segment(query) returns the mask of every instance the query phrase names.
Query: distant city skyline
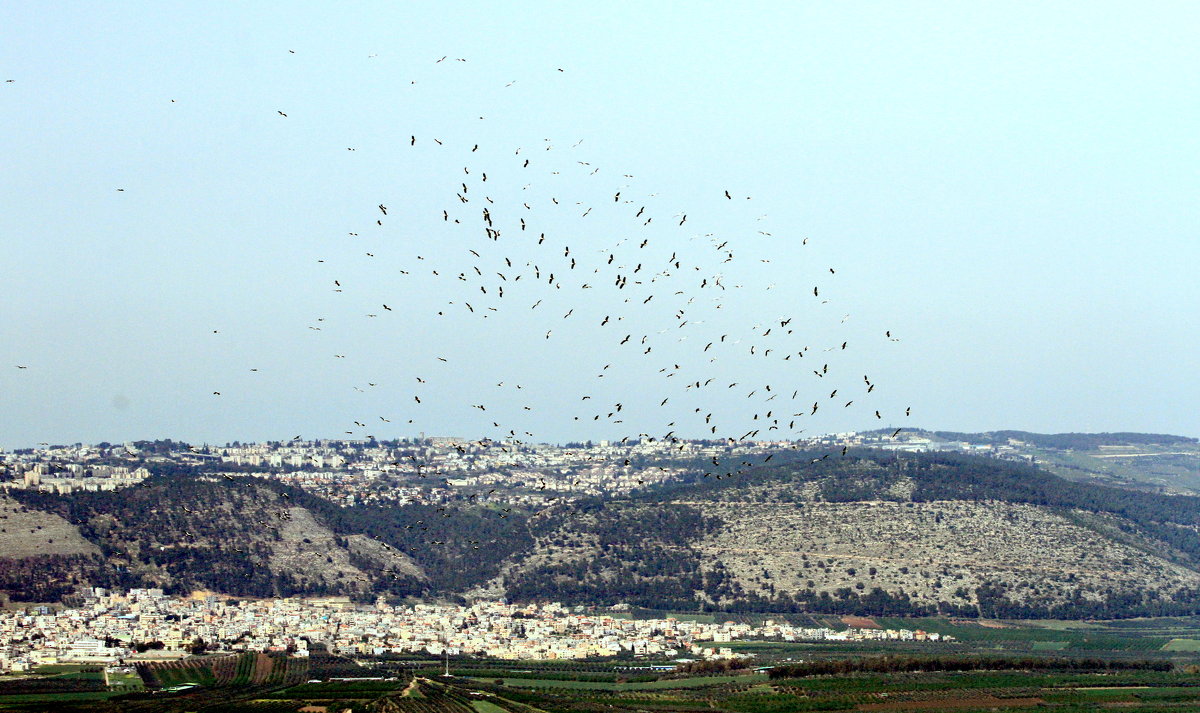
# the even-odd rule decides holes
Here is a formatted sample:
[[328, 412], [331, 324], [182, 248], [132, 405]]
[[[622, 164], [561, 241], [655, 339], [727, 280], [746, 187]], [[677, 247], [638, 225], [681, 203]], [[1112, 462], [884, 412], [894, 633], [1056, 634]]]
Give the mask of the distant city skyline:
[[1196, 6], [1177, 2], [1138, 8], [1112, 3], [988, 6], [936, 3], [738, 8], [567, 7], [541, 2], [501, 14], [489, 5], [217, 8], [154, 4], [0, 9], [0, 102], [9, 117], [0, 205], [5, 294], [0, 303], [0, 447], [176, 438], [190, 443], [441, 434], [561, 443], [637, 436], [802, 438], [817, 434], [917, 425], [957, 431], [1148, 432], [1200, 436], [1200, 382], [1192, 374], [1200, 309], [1197, 177]]

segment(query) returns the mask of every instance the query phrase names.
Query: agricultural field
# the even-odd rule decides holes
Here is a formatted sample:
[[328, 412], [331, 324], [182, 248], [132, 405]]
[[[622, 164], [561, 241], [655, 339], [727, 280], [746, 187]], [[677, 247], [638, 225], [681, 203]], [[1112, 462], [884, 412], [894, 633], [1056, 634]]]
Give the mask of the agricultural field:
[[8, 694], [0, 695], [0, 711], [15, 710], [29, 710], [32, 705], [43, 705], [50, 706], [62, 703], [76, 703], [86, 701], [102, 701], [119, 695], [114, 692], [99, 691], [95, 692], [33, 693], [29, 694]]
[[309, 699], [356, 698], [366, 698], [404, 691], [409, 685], [409, 680], [332, 680], [316, 683], [304, 683], [270, 694], [270, 698]]
[[532, 692], [492, 686], [487, 689], [496, 705], [514, 712], [520, 704], [551, 713], [597, 710], [622, 711], [725, 711], [729, 713], [789, 713], [793, 711], [971, 711], [1021, 709], [1072, 711], [1100, 710], [1104, 704], [1119, 703], [1121, 708], [1138, 711], [1194, 710], [1200, 707], [1200, 677], [1193, 675], [1140, 671], [1118, 674], [1076, 674], [984, 671], [961, 673], [862, 674], [774, 680], [769, 683], [749, 681], [713, 681], [711, 686], [694, 687], [689, 679], [662, 682], [666, 685], [653, 690], [618, 690], [576, 687]]
[[[673, 671], [638, 675], [639, 681], [628, 681], [611, 663], [609, 672], [578, 670], [579, 662], [563, 662], [557, 671], [551, 662], [487, 662], [487, 666], [463, 667], [462, 672], [489, 675], [444, 677], [436, 673], [414, 674], [389, 670], [385, 661], [357, 678], [330, 679], [271, 688], [253, 682], [270, 680], [276, 664], [267, 672], [255, 654], [229, 657], [231, 664], [208, 656], [207, 676], [199, 674], [201, 658], [192, 666], [170, 668], [170, 676], [219, 679], [228, 683], [177, 694], [138, 694], [103, 700], [107, 693], [10, 696], [0, 702], [3, 713], [43, 711], [123, 713], [296, 713], [301, 710], [352, 710], [379, 713], [784, 713], [807, 711], [938, 711], [1031, 710], [1076, 713], [1114, 708], [1149, 713], [1200, 711], [1200, 670], [1159, 663], [1156, 671], [1136, 662], [1087, 659], [1081, 669], [853, 672], [801, 676], [742, 671], [693, 676]], [[947, 657], [923, 660], [947, 662], [989, 660], [981, 657]]]
[[[517, 678], [511, 677], [502, 679], [506, 687], [540, 689], [565, 689], [626, 691], [705, 687], [731, 683], [765, 682], [768, 678], [765, 673], [721, 676], [696, 676], [683, 679], [659, 679], [635, 682], [595, 682], [546, 678]], [[494, 679], [477, 678], [472, 679], [486, 684]]]
[[[959, 673], [945, 672], [841, 675], [764, 681], [746, 677], [719, 676], [661, 680], [659, 686], [618, 689], [598, 685], [548, 686], [534, 690], [523, 688], [527, 681], [514, 682], [519, 688], [477, 682], [493, 705], [509, 711], [528, 710], [525, 706], [549, 713], [595, 711], [724, 711], [730, 713], [789, 713], [793, 711], [938, 711], [947, 710], [970, 711], [1021, 709], [1073, 711], [1098, 710], [1112, 706], [1138, 711], [1183, 711], [1200, 709], [1200, 675], [1151, 671], [1075, 673], [1012, 671], [975, 671]], [[697, 678], [707, 678], [703, 685], [696, 685]]]
[[508, 710], [491, 703], [494, 709], [474, 705], [489, 701], [473, 700], [471, 695], [450, 684], [422, 678], [397, 680], [332, 680], [319, 683], [306, 683], [273, 693], [270, 698], [276, 703], [289, 702], [293, 706], [324, 707], [329, 710], [339, 710], [348, 707], [358, 710], [361, 706], [380, 713], [494, 713]]
[[[625, 616], [761, 624], [766, 618], [805, 627], [921, 629], [956, 636], [955, 642], [877, 641], [847, 642], [722, 641], [737, 653], [754, 655], [747, 670], [695, 675], [653, 668], [665, 662], [647, 659], [614, 659], [583, 661], [505, 661], [462, 658], [450, 661], [451, 678], [442, 677], [444, 661], [428, 658], [346, 659], [318, 651], [308, 660], [261, 654], [222, 654], [141, 666], [139, 679], [110, 673], [108, 690], [97, 667], [61, 665], [41, 667], [31, 677], [0, 679], [0, 713], [41, 711], [130, 713], [290, 713], [306, 706], [404, 713], [586, 713], [597, 711], [772, 713], [813, 710], [1048, 710], [1079, 711], [1120, 708], [1142, 711], [1200, 711], [1200, 672], [1200, 646], [1200, 617], [1168, 617], [1105, 621], [979, 620], [788, 614], [673, 613], [634, 609]], [[1056, 673], [1041, 671], [858, 673], [772, 680], [761, 668], [800, 661], [855, 660], [883, 655], [912, 656], [1075, 657], [1110, 663], [1150, 659], [1170, 662], [1174, 671], [1122, 671]]]
[[638, 618], [669, 618], [719, 623], [730, 622], [760, 626], [767, 620], [808, 628], [827, 628], [839, 631], [850, 628], [922, 630], [956, 637], [954, 642], [912, 642], [890, 641], [847, 642], [803, 641], [750, 641], [723, 643], [737, 651], [759, 655], [789, 657], [817, 652], [881, 650], [941, 652], [1001, 651], [1005, 652], [1066, 651], [1081, 655], [1092, 653], [1143, 654], [1153, 651], [1189, 652], [1187, 640], [1200, 641], [1200, 617], [1169, 617], [1098, 621], [1054, 620], [969, 620], [940, 617], [911, 618], [905, 617], [867, 617], [787, 613], [721, 613], [703, 614], [641, 609], [635, 609], [628, 613], [614, 612], [608, 615]]
[[138, 675], [111, 673], [106, 688], [103, 670], [96, 667], [62, 666], [42, 667], [33, 676], [0, 678], [0, 711], [61, 711], [65, 713], [83, 713], [87, 711], [153, 713], [164, 713], [187, 710], [203, 710], [207, 713], [241, 710], [262, 713], [289, 713], [297, 709], [289, 703], [257, 699], [267, 692], [305, 681], [309, 661], [305, 659], [251, 653], [201, 657], [139, 666]]
[[[1200, 622], [1176, 620], [1128, 620], [1109, 622], [1067, 622], [1051, 620], [1001, 621], [930, 618], [874, 617], [869, 620], [879, 628], [919, 630], [954, 636], [954, 642], [896, 642], [878, 641], [842, 644], [850, 651], [867, 646], [884, 649], [890, 646], [908, 648], [915, 646], [929, 653], [981, 651], [985, 650], [1010, 651], [1049, 651], [1066, 650], [1080, 654], [1092, 652], [1118, 652], [1143, 653], [1162, 650], [1172, 639], [1200, 638]], [[800, 648], [828, 647], [832, 642], [794, 642]], [[752, 650], [759, 642], [734, 642], [735, 649]], [[829, 626], [836, 629], [844, 629], [848, 626], [843, 620], [839, 626]]]
[[144, 684], [141, 678], [135, 673], [126, 673], [114, 672], [109, 674], [108, 678], [109, 688], [112, 690], [138, 690], [144, 688]]
[[139, 665], [138, 672], [148, 688], [159, 689], [191, 684], [206, 687], [226, 687], [253, 686], [276, 687], [303, 681], [308, 669], [307, 659], [256, 653], [244, 653], [190, 658], [177, 661]]
[[46, 664], [35, 667], [32, 672], [37, 675], [45, 676], [102, 677], [101, 669], [95, 665], [65, 664]]
[[102, 699], [115, 695], [104, 684], [102, 670], [92, 666], [57, 665], [40, 667], [30, 675], [18, 676], [0, 676], [0, 711], [8, 705], [45, 699], [56, 700], [91, 700]]

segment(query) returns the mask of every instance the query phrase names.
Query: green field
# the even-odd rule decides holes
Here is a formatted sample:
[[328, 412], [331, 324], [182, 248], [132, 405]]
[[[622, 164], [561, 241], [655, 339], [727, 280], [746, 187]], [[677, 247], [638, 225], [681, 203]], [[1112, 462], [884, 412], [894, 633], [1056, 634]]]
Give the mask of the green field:
[[[697, 688], [733, 683], [757, 683], [769, 680], [766, 674], [743, 674], [719, 676], [698, 676], [681, 679], [667, 679], [625, 683], [551, 679], [532, 679], [522, 678], [504, 679], [506, 686], [518, 688], [551, 689], [556, 688], [590, 690], [621, 691]], [[484, 678], [472, 678], [482, 683], [490, 683], [496, 679]]]
[[[1096, 658], [1091, 670], [1007, 670], [874, 672], [775, 678], [762, 673], [736, 672], [719, 675], [686, 675], [662, 671], [656, 679], [617, 683], [613, 680], [571, 680], [570, 675], [598, 679], [607, 677], [579, 671], [579, 662], [562, 662], [557, 670], [548, 663], [530, 667], [545, 678], [520, 678], [484, 676], [442, 678], [435, 671], [414, 680], [399, 670], [395, 680], [360, 680], [305, 683], [269, 692], [252, 686], [199, 689], [177, 696], [120, 699], [120, 709], [138, 713], [288, 713], [306, 705], [344, 705], [356, 709], [405, 713], [783, 713], [838, 710], [967, 711], [1036, 709], [1040, 712], [1082, 713], [1111, 707], [1143, 713], [1181, 713], [1200, 709], [1200, 673], [1187, 673], [1178, 663], [1174, 671], [1149, 670], [1118, 662], [1118, 669]], [[4, 696], [0, 701], [0, 711], [65, 711], [87, 713], [88, 702], [109, 698], [112, 692]], [[246, 674], [232, 660], [219, 664], [230, 678]], [[473, 671], [503, 674], [502, 662], [491, 661]], [[386, 663], [367, 667], [372, 675], [390, 676]], [[401, 695], [411, 685], [414, 696]], [[495, 685], [496, 678], [504, 678], [504, 686]]]
[[[1049, 621], [991, 622], [987, 625], [978, 623], [936, 618], [918, 618], [878, 617], [874, 619], [881, 627], [916, 629], [953, 635], [958, 643], [979, 648], [1048, 650], [1048, 642], [1065, 642], [1063, 648], [1075, 651], [1158, 651], [1173, 637], [1163, 636], [1159, 628], [1144, 631], [1129, 627], [1111, 626], [1095, 622], [1082, 625], [1054, 620]], [[1035, 648], [1040, 641], [1042, 648]]]
[[109, 675], [108, 679], [110, 688], [135, 688], [139, 689], [143, 688], [143, 683], [140, 677], [135, 674], [130, 674], [114, 673]]
[[155, 674], [163, 687], [168, 687], [190, 683], [206, 686], [211, 686], [215, 684], [216, 680], [209, 668], [197, 666], [156, 670]]
[[1103, 629], [1103, 626], [1094, 622], [1089, 622], [1073, 620], [1014, 620], [1009, 622], [1000, 622], [1006, 624], [1020, 626], [1053, 630], [1060, 631], [1066, 631], [1082, 629]]
[[1200, 651], [1200, 639], [1174, 638], [1162, 646], [1162, 650], [1167, 651], [1194, 652]]
[[[860, 651], [872, 647], [882, 650], [916, 645], [931, 652], [976, 650], [1023, 651], [1068, 651], [1073, 653], [1146, 652], [1161, 650], [1173, 652], [1188, 652], [1187, 644], [1167, 645], [1174, 639], [1200, 639], [1200, 617], [1178, 616], [1104, 621], [1048, 620], [967, 620], [938, 617], [911, 618], [903, 617], [872, 617], [881, 628], [920, 630], [954, 636], [953, 642], [911, 642], [889, 641], [867, 642], [777, 642], [747, 641], [724, 644], [738, 651], [758, 653], [762, 655], [790, 655], [832, 650], [839, 646], [849, 651]], [[746, 614], [678, 612], [635, 609], [631, 615], [635, 618], [672, 618], [708, 622], [729, 621], [757, 625], [768, 619], [806, 627], [827, 627], [838, 631], [848, 628], [838, 615], [808, 614], [751, 613]], [[616, 612], [609, 615], [624, 618], [630, 614]]]
[[922, 711], [976, 711], [1032, 708], [1067, 713], [1096, 710], [1109, 704], [1143, 713], [1200, 710], [1200, 676], [1177, 673], [1133, 670], [1107, 673], [1072, 673], [1004, 671], [856, 674], [763, 681], [744, 676], [707, 677], [707, 685], [696, 686], [696, 678], [660, 681], [653, 689], [644, 685], [619, 689], [599, 683], [544, 681], [545, 687], [531, 692], [523, 687], [503, 689], [488, 688], [507, 700], [549, 711], [587, 710], [626, 711], [714, 711], [730, 713], [788, 713], [799, 711], [872, 710]]
[[121, 694], [117, 692], [97, 691], [95, 692], [73, 692], [38, 694], [24, 694], [0, 695], [0, 710], [7, 705], [12, 704], [38, 702], [103, 700]]
[[92, 672], [96, 672], [98, 666], [94, 665], [64, 664], [44, 664], [33, 668], [32, 673], [39, 675], [68, 675]]

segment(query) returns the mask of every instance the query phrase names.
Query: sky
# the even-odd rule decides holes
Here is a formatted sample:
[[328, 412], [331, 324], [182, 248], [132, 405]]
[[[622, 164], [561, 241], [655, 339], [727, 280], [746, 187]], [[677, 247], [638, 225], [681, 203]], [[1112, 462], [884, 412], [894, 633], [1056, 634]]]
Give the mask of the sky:
[[0, 394], [0, 447], [163, 438], [212, 443], [293, 438], [447, 435], [559, 442], [653, 436], [792, 438], [827, 432], [918, 426], [945, 430], [1144, 431], [1200, 436], [1198, 217], [1200, 8], [1193, 3], [692, 3], [519, 3], [68, 3], [0, 6], [0, 157]]

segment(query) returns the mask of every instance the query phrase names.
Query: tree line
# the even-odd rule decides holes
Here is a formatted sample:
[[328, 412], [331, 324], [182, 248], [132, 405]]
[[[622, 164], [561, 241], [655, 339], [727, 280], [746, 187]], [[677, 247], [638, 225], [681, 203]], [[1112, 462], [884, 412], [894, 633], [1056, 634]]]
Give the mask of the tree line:
[[882, 656], [876, 657], [818, 660], [773, 667], [768, 672], [770, 679], [793, 678], [820, 675], [837, 675], [855, 673], [950, 672], [991, 670], [1000, 671], [1124, 671], [1134, 670], [1171, 671], [1174, 665], [1168, 660], [1132, 660], [1085, 658], [1045, 657], [917, 656]]

